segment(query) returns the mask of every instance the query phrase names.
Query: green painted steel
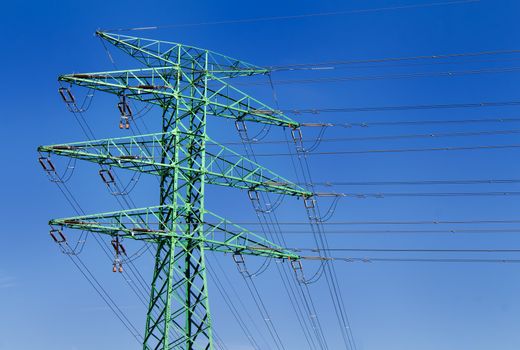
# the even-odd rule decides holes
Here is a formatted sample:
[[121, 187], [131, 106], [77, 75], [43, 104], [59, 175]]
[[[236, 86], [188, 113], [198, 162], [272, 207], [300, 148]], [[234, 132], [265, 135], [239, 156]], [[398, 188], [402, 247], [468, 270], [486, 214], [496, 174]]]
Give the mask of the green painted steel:
[[[177, 239], [183, 238], [183, 234], [162, 229], [166, 224], [162, 219], [160, 214], [165, 210], [173, 210], [172, 206], [157, 206], [112, 212], [51, 220], [50, 225], [59, 226], [120, 237], [126, 239], [138, 240], [152, 243], [156, 243], [165, 238], [173, 237]], [[269, 241], [264, 238], [205, 209], [204, 233], [201, 237], [195, 238], [204, 243], [204, 248], [225, 253], [238, 253], [259, 256], [298, 259], [299, 256]], [[177, 209], [173, 220], [177, 220], [187, 213], [189, 209], [185, 206]]]
[[269, 170], [210, 139], [206, 133], [207, 116], [230, 118], [240, 122], [254, 122], [298, 129], [299, 124], [282, 113], [258, 101], [230, 85], [226, 80], [235, 77], [269, 73], [264, 69], [211, 51], [170, 42], [97, 32], [99, 37], [130, 55], [147, 68], [119, 71], [60, 75], [59, 80], [156, 105], [163, 109], [161, 133], [38, 147], [39, 152], [63, 156], [154, 175], [160, 177], [160, 191], [159, 206], [51, 220], [52, 225], [152, 243], [157, 247], [151, 292], [147, 315], [143, 349], [213, 349], [212, 328], [209, 306], [204, 254], [206, 250], [228, 253], [297, 260], [299, 256], [205, 209], [204, 200], [206, 184], [269, 192], [305, 198], [312, 197], [311, 193]]
[[[177, 169], [184, 177], [190, 172], [203, 172], [207, 183], [212, 184], [303, 197], [311, 196], [312, 194], [301, 187], [231, 150], [204, 136], [206, 145], [205, 160], [205, 168], [200, 168], [196, 166], [188, 167], [186, 161], [192, 156], [189, 150], [192, 142], [202, 143], [202, 138], [194, 134], [177, 131], [162, 133], [116, 138], [46, 146], [39, 146], [38, 151], [51, 153], [115, 167], [151, 174], [160, 175]], [[177, 146], [177, 160], [167, 155], [163, 158], [165, 138], [172, 138]]]

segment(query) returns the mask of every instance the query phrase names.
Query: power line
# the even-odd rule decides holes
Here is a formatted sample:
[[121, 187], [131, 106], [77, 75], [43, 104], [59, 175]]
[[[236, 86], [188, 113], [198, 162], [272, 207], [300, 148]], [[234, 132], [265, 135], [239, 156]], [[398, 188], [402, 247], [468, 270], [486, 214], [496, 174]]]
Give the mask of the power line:
[[[315, 139], [311, 139], [307, 142], [314, 142], [319, 143], [359, 141], [387, 140], [406, 139], [434, 138], [455, 137], [470, 137], [479, 136], [502, 135], [508, 135], [519, 134], [520, 130], [494, 130], [492, 131], [460, 132], [448, 133], [438, 133], [416, 134], [393, 135], [373, 136], [354, 137], [332, 138], [327, 138], [319, 137]], [[272, 140], [266, 141], [253, 139], [248, 142], [255, 144], [272, 144], [295, 143], [287, 140]], [[240, 144], [240, 142], [225, 142], [219, 144], [226, 145], [233, 145]]]
[[[520, 233], [520, 228], [507, 229], [499, 228], [490, 228], [488, 229], [452, 229], [418, 230], [417, 229], [411, 230], [396, 230], [392, 229], [382, 230], [369, 230], [363, 229], [349, 230], [345, 229], [337, 230], [327, 230], [326, 234], [343, 234], [388, 233]], [[338, 226], [345, 225], [373, 225], [380, 224], [375, 222], [369, 223], [336, 222], [328, 223], [330, 222], [322, 222], [323, 225], [334, 225]], [[284, 229], [277, 235], [294, 234], [309, 234], [313, 231], [303, 230], [290, 230]], [[279, 224], [281, 225], [295, 226], [296, 225], [308, 225], [308, 223], [300, 222], [287, 222]], [[249, 222], [247, 223], [239, 223], [242, 225], [258, 225], [258, 222]], [[211, 230], [206, 230], [202, 232], [209, 233], [214, 232]], [[387, 225], [396, 225], [396, 223], [384, 223]], [[498, 222], [501, 223], [515, 223], [515, 221], [510, 222]], [[423, 224], [429, 224], [427, 223], [419, 223], [416, 225]], [[440, 223], [431, 223], [433, 225]], [[406, 224], [405, 222], [400, 224]]]
[[[490, 219], [486, 220], [482, 219], [475, 219], [473, 220], [420, 220], [398, 221], [387, 220], [371, 221], [346, 221], [324, 222], [321, 224], [329, 226], [340, 225], [443, 225], [452, 224], [456, 225], [463, 224], [515, 224], [520, 223], [520, 220], [512, 219]], [[291, 226], [296, 225], [304, 225], [308, 226], [308, 222], [288, 221], [290, 222], [279, 222], [279, 224], [283, 226], [287, 225]], [[258, 222], [235, 222], [235, 224], [242, 225], [258, 225]]]
[[[304, 275], [299, 278], [300, 283], [307, 285], [318, 280], [321, 276], [325, 276], [325, 280], [329, 291], [340, 330], [345, 346], [351, 350], [357, 350], [357, 346], [350, 323], [350, 318], [346, 310], [346, 307], [338, 280], [338, 276], [334, 264], [323, 263], [317, 273], [321, 270], [321, 274], [315, 275], [310, 279], [306, 279]], [[312, 230], [314, 240], [317, 246], [327, 248], [329, 247], [328, 239], [324, 232], [324, 227], [322, 224], [320, 209], [318, 203], [313, 197], [311, 205], [307, 204], [305, 206], [311, 230]], [[304, 181], [312, 184], [312, 177], [309, 164], [307, 158], [302, 155], [304, 149], [301, 134], [299, 139], [293, 135], [292, 136], [295, 144], [297, 159]], [[298, 180], [299, 182], [298, 170], [293, 159], [293, 153], [288, 144], [288, 149], [291, 156], [291, 160]], [[312, 185], [308, 187], [313, 193], [315, 191]], [[274, 84], [270, 84], [274, 94]], [[287, 133], [284, 134], [287, 139]]]
[[520, 49], [510, 49], [506, 50], [493, 50], [473, 52], [451, 53], [447, 54], [423, 55], [396, 57], [377, 58], [367, 59], [360, 59], [344, 60], [308, 63], [297, 63], [285, 65], [275, 65], [269, 66], [271, 71], [286, 70], [294, 70], [303, 67], [324, 67], [329, 68], [330, 66], [345, 65], [355, 65], [371, 63], [404, 62], [402, 61], [432, 60], [430, 59], [439, 60], [450, 58], [470, 57], [515, 54], [520, 53]]
[[429, 249], [407, 248], [396, 249], [388, 248], [331, 248], [327, 249], [315, 248], [285, 248], [293, 251], [300, 252], [308, 251], [313, 252], [317, 252], [325, 250], [328, 251], [335, 251], [358, 252], [387, 252], [412, 253], [520, 253], [520, 249]]
[[278, 332], [272, 321], [270, 314], [255, 284], [253, 279], [249, 276], [249, 277], [242, 273], [241, 274], [259, 312], [260, 313], [277, 349], [286, 350], [283, 341], [282, 341]]
[[437, 104], [415, 105], [386, 106], [376, 107], [345, 107], [323, 108], [290, 109], [282, 109], [280, 112], [298, 114], [310, 114], [329, 113], [346, 112], [350, 113], [359, 112], [369, 112], [392, 111], [417, 110], [442, 109], [476, 108], [493, 107], [518, 106], [520, 105], [520, 101], [513, 100], [515, 101], [491, 102], [469, 103]]
[[492, 123], [509, 123], [520, 122], [520, 118], [503, 118], [498, 117], [494, 118], [470, 119], [425, 120], [379, 121], [354, 122], [344, 123], [338, 123], [322, 122], [320, 123], [306, 122], [299, 124], [303, 127], [340, 127], [347, 128], [358, 127], [387, 126], [427, 125], [434, 124], [469, 124]]
[[[300, 286], [304, 286], [304, 288], [300, 288], [307, 310], [313, 314], [309, 314], [319, 345], [323, 349], [329, 349], [326, 342], [310, 295], [308, 285], [312, 280], [317, 281], [321, 276], [325, 276], [326, 281], [340, 329], [340, 333], [343, 339], [346, 348], [352, 350], [356, 350], [357, 348], [341, 291], [338, 282], [338, 278], [334, 266], [324, 263], [318, 271], [310, 280], [302, 276], [297, 277]], [[320, 217], [318, 203], [313, 199], [313, 206], [306, 205], [306, 212], [316, 245], [320, 247], [328, 247], [327, 237], [323, 233], [323, 228], [320, 222], [317, 218]], [[303, 161], [300, 155], [302, 149], [301, 145], [296, 144], [296, 153], [302, 176], [305, 182], [312, 183], [309, 164], [304, 156]], [[273, 96], [277, 107], [279, 110], [279, 105], [274, 85], [271, 80], [271, 76], [268, 75]], [[300, 176], [293, 157], [290, 159], [299, 182]], [[286, 143], [289, 153], [294, 154], [289, 144]], [[252, 148], [249, 142], [244, 144]], [[287, 139], [287, 132], [283, 132], [286, 139]], [[280, 226], [276, 225], [277, 230], [280, 230]], [[282, 242], [285, 239], [280, 234]], [[242, 141], [245, 138], [241, 134]]]
[[[281, 66], [280, 70], [269, 68], [271, 73], [280, 71], [285, 72], [299, 72], [303, 71], [316, 72], [320, 72], [343, 69], [369, 69], [376, 68], [378, 69], [426, 66], [454, 65], [469, 64], [494, 63], [517, 62], [520, 58], [518, 57], [491, 59], [452, 60], [448, 61], [432, 61], [426, 59], [437, 59], [439, 55], [431, 55], [427, 56], [416, 56], [425, 61], [413, 62], [392, 63], [390, 58], [389, 62], [379, 60], [384, 64], [378, 64], [378, 62], [370, 63], [361, 62], [358, 64], [353, 64], [357, 62], [346, 60], [347, 61], [326, 62], [311, 64], [302, 63], [292, 69], [290, 64], [286, 70]], [[468, 53], [454, 54], [455, 57], [484, 55], [515, 54], [520, 53], [520, 50], [501, 50], [497, 51], [483, 51], [480, 53]], [[404, 59], [408, 59], [410, 57], [401, 57]]]
[[[315, 308], [313, 300], [307, 288], [289, 276], [290, 271], [276, 264], [276, 269], [280, 276], [283, 286], [286, 291], [298, 322], [302, 330], [310, 349], [318, 349], [327, 350], [328, 346]], [[252, 204], [260, 224], [260, 228], [265, 236], [277, 243], [285, 244], [283, 235], [281, 235], [281, 228], [277, 225], [278, 219], [275, 211], [277, 206], [271, 207], [268, 211], [261, 208], [272, 201], [268, 193], [259, 193], [258, 202], [252, 201]], [[249, 158], [255, 160], [255, 152], [250, 142], [247, 142], [250, 138], [247, 133], [247, 129], [242, 132], [238, 132], [245, 150]], [[272, 92], [277, 108], [279, 108], [274, 87], [271, 83]], [[268, 79], [271, 80], [269, 74]], [[312, 333], [314, 333], [314, 340]]]
[[[432, 225], [463, 224], [511, 224], [520, 223], [520, 220], [511, 219], [507, 220], [491, 220], [426, 220], [404, 221], [392, 221], [388, 220], [374, 221], [335, 221], [331, 222], [327, 221], [320, 224], [330, 226], [341, 225]], [[290, 225], [288, 226], [297, 225], [309, 225], [309, 223], [305, 221], [289, 221], [285, 222], [278, 222], [275, 224], [283, 226]], [[234, 222], [234, 224], [241, 225], [262, 225], [264, 224], [257, 221], [243, 221], [241, 222]], [[123, 225], [130, 225], [133, 223], [122, 220], [119, 222]], [[212, 223], [208, 223], [209, 225], [213, 225]]]
[[[327, 345], [320, 336], [322, 332], [319, 322], [311, 317], [310, 308], [312, 300], [304, 300], [304, 294], [299, 292], [297, 283], [288, 275], [288, 271], [276, 264], [276, 269], [281, 278], [282, 284], [289, 298], [290, 303], [307, 343], [310, 349], [318, 349], [327, 350]], [[276, 205], [267, 210], [262, 210], [261, 207], [266, 205], [266, 203], [273, 203], [268, 193], [259, 193], [257, 201], [251, 201], [260, 225], [260, 229], [266, 238], [271, 239], [275, 244], [279, 238], [283, 241], [283, 237], [277, 224], [278, 220], [276, 213]], [[255, 151], [250, 143], [246, 141], [250, 139], [247, 130], [237, 130], [246, 154], [251, 160], [255, 161]], [[256, 276], [267, 268], [271, 259], [266, 259], [260, 268], [254, 273], [249, 273], [244, 263], [240, 270], [243, 277], [247, 282], [253, 283], [252, 277]], [[264, 127], [257, 136], [263, 134], [262, 138], [266, 136], [269, 130]], [[310, 329], [314, 330], [318, 347], [317, 346]], [[307, 310], [308, 318], [304, 317]], [[276, 96], [273, 89], [273, 96]]]
[[260, 17], [252, 18], [226, 20], [214, 21], [174, 24], [155, 26], [151, 26], [128, 28], [111, 29], [110, 31], [126, 31], [149, 30], [172, 28], [179, 28], [216, 25], [233, 24], [238, 24], [273, 21], [301, 19], [315, 17], [321, 17], [368, 13], [409, 9], [428, 8], [438, 6], [443, 6], [476, 3], [480, 2], [480, 0], [457, 0], [455, 1], [433, 2], [432, 3], [405, 5], [363, 9], [316, 13], [297, 15]]
[[[332, 83], [340, 82], [363, 81], [386, 80], [434, 77], [451, 77], [473, 75], [484, 74], [513, 73], [520, 72], [520, 67], [507, 67], [503, 68], [486, 68], [471, 70], [448, 71], [436, 72], [424, 72], [406, 73], [394, 74], [372, 75], [352, 76], [332, 77], [328, 77], [309, 79], [291, 79], [275, 80], [274, 83], [278, 85], [301, 84], [309, 84]], [[258, 81], [254, 82], [238, 82], [234, 85], [263, 85], [270, 84], [267, 82]]]
[[512, 191], [497, 191], [493, 192], [433, 192], [401, 193], [391, 192], [383, 193], [385, 192], [371, 193], [316, 193], [315, 195], [319, 197], [339, 197], [362, 198], [374, 198], [397, 197], [464, 197], [487, 196], [516, 196], [520, 195], [520, 192]]
[[[520, 233], [520, 228], [511, 229], [493, 228], [488, 229], [455, 229], [433, 230], [365, 230], [367, 229], [359, 230], [327, 230], [326, 233], [329, 234], [397, 234], [426, 234], [439, 233], [459, 234], [473, 233], [478, 234], [485, 233], [483, 234], [496, 233]], [[312, 231], [294, 230], [283, 230], [282, 234], [312, 234]]]
[[[515, 144], [511, 145], [492, 145], [470, 146], [443, 147], [429, 148], [417, 148], [395, 149], [375, 149], [363, 150], [341, 151], [333, 151], [311, 152], [306, 152], [305, 155], [337, 155], [378, 153], [399, 153], [422, 152], [449, 151], [457, 151], [480, 150], [514, 149], [520, 148], [520, 144]], [[256, 155], [259, 157], [292, 156], [288, 153], [264, 153]]]
[[[450, 77], [485, 74], [512, 73], [520, 72], [520, 67], [505, 67], [497, 68], [484, 68], [468, 70], [439, 71], [402, 73], [371, 75], [336, 76], [307, 79], [287, 79], [273, 80], [273, 83], [278, 85], [301, 84], [309, 84], [332, 83], [338, 82], [361, 81], [388, 80], [435, 77]], [[241, 82], [235, 82], [235, 85], [249, 86], [270, 85], [272, 82], [258, 81], [243, 81]], [[153, 79], [154, 75], [152, 74], [140, 74], [135, 76], [136, 78], [147, 79]], [[329, 67], [326, 69], [331, 69], [334, 67]], [[321, 68], [320, 70], [325, 70], [325, 68]]]
[[336, 261], [351, 262], [362, 262], [366, 263], [379, 262], [418, 262], [441, 263], [516, 263], [520, 263], [520, 259], [474, 259], [452, 258], [383, 258], [365, 257], [361, 258], [355, 257], [332, 257], [324, 258], [317, 256], [304, 256], [300, 259], [307, 260]]
[[121, 322], [124, 326], [140, 344], [142, 337], [131, 321], [127, 317], [106, 291], [103, 287], [91, 272], [82, 261], [79, 256], [75, 256], [67, 254], [67, 255], [72, 262], [92, 287]]
[[[208, 270], [212, 273], [208, 276], [213, 280], [216, 287], [235, 319], [238, 324], [251, 344], [254, 350], [259, 350], [260, 348], [252, 333], [246, 323], [242, 317], [242, 314], [245, 313], [250, 319], [252, 322], [252, 319], [246, 307], [244, 307], [239, 295], [234, 289], [231, 283], [226, 284], [231, 287], [235, 295], [234, 298], [239, 301], [243, 308], [240, 312], [233, 300], [225, 290], [224, 285], [216, 275], [212, 267], [212, 265], [208, 264]], [[227, 276], [224, 272], [223, 276], [227, 279]], [[256, 324], [254, 324], [254, 325], [256, 329]]]
[[[520, 179], [479, 179], [475, 180], [429, 180], [407, 181], [351, 181], [329, 182], [313, 182], [314, 185], [331, 187], [336, 186], [378, 186], [383, 185], [387, 186], [404, 185], [467, 185], [490, 184], [509, 184], [520, 183]], [[307, 185], [304, 183], [296, 183], [299, 185]]]

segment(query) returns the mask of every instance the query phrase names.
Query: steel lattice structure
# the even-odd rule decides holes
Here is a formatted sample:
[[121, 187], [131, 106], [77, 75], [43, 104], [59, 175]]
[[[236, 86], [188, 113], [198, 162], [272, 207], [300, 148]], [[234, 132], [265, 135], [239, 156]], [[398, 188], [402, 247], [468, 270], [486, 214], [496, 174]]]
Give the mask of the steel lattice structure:
[[162, 129], [161, 133], [38, 147], [38, 151], [154, 175], [160, 178], [159, 206], [51, 220], [50, 224], [123, 238], [152, 242], [157, 248], [143, 344], [143, 349], [212, 349], [212, 325], [209, 307], [204, 254], [206, 250], [298, 260], [299, 256], [205, 209], [204, 202], [206, 184], [224, 186], [309, 198], [311, 193], [254, 162], [211, 140], [206, 133], [207, 116], [230, 118], [240, 123], [254, 122], [298, 129], [299, 124], [288, 117], [235, 88], [227, 82], [230, 78], [268, 73], [267, 70], [211, 51], [175, 43], [100, 32], [96, 32], [98, 36], [147, 66], [141, 69], [62, 75], [60, 81], [110, 93], [122, 97], [156, 105], [162, 109]]

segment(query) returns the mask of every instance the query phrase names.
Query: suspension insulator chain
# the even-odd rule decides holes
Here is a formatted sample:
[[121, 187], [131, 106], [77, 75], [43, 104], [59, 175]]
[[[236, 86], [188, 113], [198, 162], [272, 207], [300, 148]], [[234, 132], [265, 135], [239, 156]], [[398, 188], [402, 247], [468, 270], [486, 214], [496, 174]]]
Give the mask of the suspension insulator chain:
[[72, 93], [70, 88], [59, 87], [58, 91], [59, 93], [66, 105], [69, 110], [70, 111], [74, 113], [78, 113], [82, 111], [79, 108], [76, 103], [76, 99]]
[[120, 97], [120, 101], [117, 105], [118, 109], [120, 113], [120, 117], [119, 128], [122, 129], [129, 129], [130, 127], [130, 120], [133, 119], [133, 114], [131, 109], [127, 101], [126, 96], [127, 95], [121, 95]]
[[115, 184], [115, 178], [111, 170], [112, 169], [101, 169], [100, 171], [99, 169], [99, 174], [103, 182], [110, 188], [112, 184]]
[[238, 269], [241, 274], [247, 277], [249, 277], [249, 275], [245, 262], [243, 255], [240, 253], [234, 253], [233, 255], [233, 259], [236, 264]]
[[315, 208], [316, 202], [315, 198], [313, 196], [309, 196], [304, 198], [304, 205], [306, 209], [311, 209]]
[[59, 246], [62, 253], [65, 254], [70, 255], [74, 255], [74, 251], [69, 247], [66, 236], [64, 234], [61, 227], [59, 228], [55, 228], [51, 225], [50, 228], [49, 234], [54, 243], [55, 243]]
[[305, 152], [305, 148], [303, 142], [303, 140], [301, 128], [295, 128], [291, 129], [291, 134], [293, 141], [294, 142], [296, 146], [297, 152]]
[[247, 191], [248, 195], [248, 196], [256, 212], [263, 212], [263, 208], [262, 210], [259, 194], [257, 190], [252, 189]]
[[56, 169], [51, 160], [50, 157], [48, 157], [40, 156], [38, 159], [39, 162], [45, 172], [50, 173], [56, 173]]
[[51, 229], [49, 233], [54, 242], [61, 245], [61, 244], [66, 242], [66, 238], [61, 229], [56, 229], [51, 227]]
[[121, 254], [126, 256], [126, 250], [119, 240], [119, 236], [116, 236], [111, 242], [115, 252], [115, 258], [113, 264], [113, 272], [118, 272], [118, 270], [121, 274], [123, 272], [123, 268], [122, 261], [120, 258]]
[[235, 126], [237, 131], [238, 131], [240, 138], [245, 141], [248, 141], [247, 125], [243, 119], [237, 119], [235, 122]]
[[42, 168], [45, 172], [49, 178], [50, 181], [55, 182], [63, 182], [61, 178], [60, 178], [58, 174], [55, 166], [51, 160], [50, 156], [46, 156], [40, 155], [41, 156], [37, 159]]
[[74, 104], [76, 103], [75, 98], [72, 93], [70, 89], [71, 88], [64, 88], [62, 87], [58, 89], [59, 93], [66, 104]]
[[300, 283], [304, 283], [305, 282], [305, 278], [302, 265], [301, 260], [291, 260], [291, 266], [294, 272], [297, 279]]

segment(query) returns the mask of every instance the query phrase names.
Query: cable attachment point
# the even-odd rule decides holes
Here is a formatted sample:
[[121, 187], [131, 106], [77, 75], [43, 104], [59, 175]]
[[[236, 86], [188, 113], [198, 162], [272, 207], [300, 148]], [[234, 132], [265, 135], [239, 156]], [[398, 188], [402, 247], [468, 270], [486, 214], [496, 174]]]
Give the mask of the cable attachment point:
[[246, 132], [247, 130], [247, 126], [245, 122], [241, 119], [237, 119], [235, 122], [235, 126], [238, 132]]
[[76, 102], [76, 100], [74, 96], [69, 88], [59, 87], [58, 91], [62, 99], [65, 103], [69, 111], [73, 113], [81, 113], [82, 111], [78, 106]]
[[56, 173], [56, 169], [51, 160], [50, 157], [39, 156], [38, 160], [45, 172], [50, 173]]
[[261, 204], [259, 195], [258, 191], [254, 189], [250, 189], [249, 191], [248, 189], [248, 196], [252, 204], [255, 211], [260, 212], [264, 212], [267, 211], [263, 209]]
[[235, 126], [242, 141], [247, 141], [249, 140], [247, 126], [244, 120], [240, 118], [235, 121]]
[[115, 179], [110, 169], [101, 169], [100, 171], [99, 169], [99, 174], [103, 182], [109, 187], [113, 184], [115, 183]]
[[121, 95], [120, 97], [120, 101], [117, 105], [118, 109], [120, 113], [120, 119], [119, 128], [122, 129], [129, 129], [130, 127], [130, 119], [134, 118], [133, 117], [133, 114], [131, 109], [126, 99], [126, 95]]
[[291, 130], [291, 135], [295, 143], [297, 142], [301, 142], [302, 140], [302, 133], [301, 128], [294, 128], [292, 129]]
[[303, 142], [303, 137], [302, 133], [301, 128], [297, 127], [299, 128], [292, 128], [291, 131], [291, 135], [294, 143], [295, 143], [297, 151], [300, 152], [306, 151], [305, 150]]
[[60, 95], [65, 103], [68, 105], [76, 103], [75, 98], [72, 93], [70, 89], [71, 88], [67, 88], [61, 87], [58, 90]]
[[291, 260], [291, 266], [293, 270], [298, 281], [303, 282], [305, 281], [305, 279], [303, 271], [303, 267], [301, 261], [302, 260]]
[[126, 256], [126, 250], [119, 240], [119, 236], [116, 236], [111, 242], [115, 252], [115, 258], [113, 264], [113, 272], [118, 272], [118, 271], [122, 274], [123, 270], [122, 262], [120, 258], [121, 254]]
[[315, 208], [316, 201], [314, 197], [304, 197], [304, 205], [306, 209], [311, 209]]
[[233, 255], [233, 259], [236, 264], [238, 269], [241, 274], [245, 275], [249, 275], [247, 269], [243, 255], [240, 253], [234, 253]]
[[49, 233], [54, 242], [60, 244], [66, 242], [66, 238], [61, 229], [55, 229], [51, 227], [51, 229]]
[[251, 201], [259, 201], [259, 196], [258, 191], [254, 190], [248, 190], [248, 196]]

